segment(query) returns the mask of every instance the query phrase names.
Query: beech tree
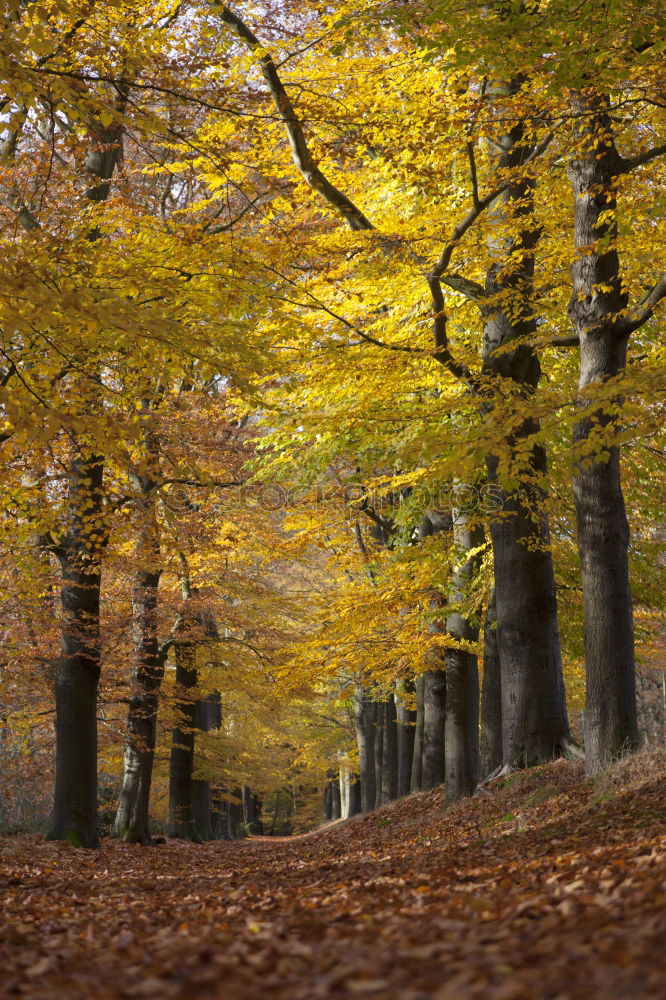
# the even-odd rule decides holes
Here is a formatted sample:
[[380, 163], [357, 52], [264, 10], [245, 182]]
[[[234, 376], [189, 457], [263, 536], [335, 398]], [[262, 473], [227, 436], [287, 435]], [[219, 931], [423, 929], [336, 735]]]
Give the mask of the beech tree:
[[[210, 805], [230, 799], [224, 822], [235, 829], [248, 787], [273, 809], [275, 827], [306, 785], [330, 813], [377, 807], [406, 792], [445, 783], [449, 801], [473, 792], [480, 776], [581, 751], [570, 735], [564, 685], [576, 695], [584, 659], [586, 680], [583, 738], [590, 773], [636, 745], [634, 606], [642, 637], [651, 637], [660, 600], [656, 557], [662, 415], [656, 397], [664, 373], [658, 326], [666, 285], [662, 274], [665, 68], [659, 3], [568, 4], [428, 4], [237, 7], [220, 2], [97, 5], [10, 3], [3, 42], [0, 253], [7, 289], [0, 299], [3, 478], [0, 510], [8, 578], [35, 591], [7, 615], [9, 672], [30, 647], [45, 665], [57, 658], [55, 838], [96, 845], [97, 752], [116, 775], [121, 742], [126, 756], [115, 833], [149, 844], [150, 786], [164, 799], [168, 734], [174, 732], [171, 829], [178, 835], [210, 834]], [[186, 555], [203, 607], [186, 629], [177, 553]], [[21, 607], [43, 607], [49, 600], [60, 629], [61, 656], [54, 656], [51, 626], [19, 624]], [[221, 696], [221, 726], [208, 727], [196, 706], [211, 691]], [[206, 622], [217, 621], [215, 664], [200, 664]], [[110, 703], [117, 732], [97, 742]], [[247, 483], [273, 493], [259, 501], [239, 489]], [[187, 503], [175, 514], [167, 500], [182, 488]], [[243, 424], [235, 452], [223, 435]], [[52, 602], [58, 572], [62, 612]]]

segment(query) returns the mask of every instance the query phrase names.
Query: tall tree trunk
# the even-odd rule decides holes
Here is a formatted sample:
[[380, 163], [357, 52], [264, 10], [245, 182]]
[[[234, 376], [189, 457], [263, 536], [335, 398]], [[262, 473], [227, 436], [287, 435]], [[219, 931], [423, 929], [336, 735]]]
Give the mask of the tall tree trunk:
[[170, 836], [197, 842], [201, 841], [196, 829], [192, 807], [193, 787], [196, 697], [194, 692], [197, 682], [196, 653], [196, 642], [179, 640], [175, 643], [176, 665], [176, 698], [178, 706], [178, 720], [173, 730], [170, 763], [169, 798], [169, 824], [168, 831]]
[[629, 529], [621, 486], [619, 446], [613, 438], [618, 429], [616, 418], [609, 413], [610, 407], [590, 412], [589, 401], [591, 387], [621, 374], [625, 368], [628, 338], [635, 325], [627, 319], [628, 297], [624, 289], [617, 249], [616, 178], [627, 167], [615, 148], [608, 98], [588, 92], [574, 98], [574, 111], [579, 118], [577, 151], [568, 168], [575, 201], [575, 245], [578, 252], [571, 269], [573, 288], [568, 312], [580, 342], [579, 402], [586, 412], [574, 428], [575, 469], [573, 478], [584, 607], [586, 673], [585, 742], [587, 771], [594, 775], [616, 756], [639, 746], [635, 683], [633, 616], [628, 564]]
[[497, 647], [495, 597], [494, 586], [487, 605], [484, 632], [483, 677], [481, 696], [480, 763], [480, 776], [485, 778], [501, 766], [503, 757], [502, 750], [502, 719], [500, 662]]
[[425, 678], [422, 673], [416, 680], [415, 684], [416, 692], [416, 718], [414, 739], [413, 758], [410, 787], [411, 793], [422, 790], [423, 752], [424, 712], [424, 700]]
[[336, 820], [340, 819], [342, 814], [340, 788], [339, 780], [333, 779], [330, 784], [331, 786], [331, 820]]
[[397, 798], [398, 769], [398, 737], [395, 701], [391, 695], [383, 704], [384, 714], [383, 745], [381, 788], [381, 804], [383, 805]]
[[370, 812], [375, 806], [376, 789], [375, 774], [375, 739], [374, 706], [364, 688], [360, 686], [356, 688], [354, 704], [354, 717], [356, 738], [358, 751], [361, 789], [361, 808], [364, 813]]
[[375, 783], [375, 792], [374, 809], [381, 807], [383, 757], [385, 746], [385, 706], [383, 702], [376, 702], [373, 704], [374, 730], [374, 761]]
[[442, 784], [444, 779], [445, 757], [444, 750], [445, 744], [446, 676], [443, 669], [435, 669], [424, 672], [423, 719], [422, 786], [423, 789], [430, 789]]
[[250, 834], [263, 834], [263, 826], [260, 818], [261, 810], [261, 803], [258, 797], [249, 786], [243, 786], [242, 790], [243, 806], [243, 819]]
[[[242, 815], [242, 789], [236, 788], [227, 799], [226, 808], [226, 818], [227, 822], [226, 835], [226, 839], [231, 840], [238, 840], [241, 832], [240, 827]], [[273, 834], [279, 810], [280, 795], [277, 793], [275, 811], [273, 818], [273, 824], [269, 834]]]
[[[101, 663], [101, 652], [99, 622], [101, 581], [101, 556], [109, 538], [102, 496], [104, 459], [78, 444], [69, 468], [67, 522], [64, 538], [51, 548], [59, 558], [62, 574], [61, 600], [62, 604], [61, 654], [57, 662], [55, 692], [56, 718], [56, 768], [53, 815], [49, 838], [87, 847], [97, 847], [99, 843], [97, 813], [97, 700]], [[115, 124], [107, 128], [96, 123], [84, 169], [93, 184], [86, 191], [87, 202], [101, 202], [107, 198], [114, 170], [123, 157], [123, 127]], [[118, 87], [117, 110], [123, 114], [129, 93], [129, 85], [124, 82]], [[87, 234], [91, 243], [100, 237], [96, 228]], [[98, 406], [98, 399], [90, 400], [91, 410]]]
[[254, 824], [255, 828], [252, 832], [258, 835], [263, 835], [264, 830], [263, 827], [262, 814], [263, 804], [261, 799], [257, 793], [253, 794], [254, 806]]
[[[405, 704], [400, 690], [396, 689], [395, 696], [398, 737], [398, 765], [397, 796], [402, 797], [409, 794], [411, 786], [411, 782], [414, 753], [416, 725], [416, 710], [408, 708]], [[415, 686], [411, 683], [404, 686], [406, 695], [413, 692]]]
[[339, 788], [341, 807], [341, 818], [348, 818], [349, 796], [349, 770], [347, 766], [343, 766], [340, 770], [339, 775]]
[[[199, 778], [194, 778], [192, 788], [192, 802], [193, 816], [196, 830], [201, 840], [210, 840], [214, 838], [211, 788], [209, 779]], [[196, 702], [195, 709], [195, 722], [196, 732], [208, 732], [219, 728], [221, 724], [221, 702], [219, 692], [214, 692]], [[201, 761], [196, 759], [195, 753], [195, 768], [200, 767]], [[196, 750], [196, 733], [195, 735], [195, 752]]]
[[333, 812], [332, 793], [332, 782], [328, 779], [324, 787], [323, 809], [324, 815], [324, 821], [327, 822], [331, 821]]
[[362, 807], [361, 786], [361, 782], [358, 777], [350, 782], [349, 791], [349, 805], [348, 812], [349, 818], [359, 814], [364, 811]]
[[116, 836], [132, 843], [138, 842], [147, 845], [152, 842], [149, 827], [149, 803], [156, 739], [158, 695], [164, 671], [164, 658], [159, 651], [156, 619], [158, 586], [160, 577], [159, 569], [153, 572], [142, 569], [137, 574], [132, 597], [132, 618], [133, 640], [132, 685], [129, 707], [122, 783], [114, 830]]
[[[142, 519], [136, 550], [139, 567], [135, 576], [132, 598], [132, 631], [133, 653], [131, 673], [131, 691], [128, 712], [122, 783], [114, 827], [115, 836], [132, 843], [138, 842], [147, 845], [152, 843], [149, 827], [149, 805], [156, 739], [159, 690], [162, 682], [167, 649], [160, 650], [157, 632], [158, 589], [161, 571], [158, 567], [160, 552], [154, 495], [155, 481], [152, 475], [136, 476], [135, 484], [140, 491], [139, 514]], [[146, 435], [147, 454], [154, 464], [158, 459], [158, 444], [156, 436], [148, 431]]]
[[[528, 417], [512, 428], [508, 442], [511, 449], [510, 467], [500, 469], [498, 456], [488, 455], [487, 466], [490, 480], [503, 486], [504, 478], [521, 481], [518, 488], [502, 488], [502, 514], [490, 522], [495, 565], [497, 639], [502, 675], [503, 759], [506, 766], [529, 766], [555, 757], [569, 741], [557, 617], [557, 606], [548, 521], [544, 512], [546, 453], [537, 441], [539, 422]], [[536, 331], [534, 308], [534, 253], [539, 233], [534, 217], [534, 182], [527, 168], [519, 169], [535, 148], [523, 122], [519, 119], [509, 131], [498, 135], [488, 144], [495, 171], [514, 171], [514, 180], [489, 211], [496, 222], [493, 231], [512, 231], [516, 222], [519, 227], [518, 235], [492, 241], [490, 249], [495, 259], [487, 271], [484, 306], [484, 368], [498, 387], [502, 382], [520, 401], [532, 398], [542, 373], [538, 357], [530, 342]], [[512, 99], [525, 81], [518, 79], [508, 84], [493, 84], [485, 91], [491, 108], [506, 119]], [[513, 350], [508, 347], [514, 340], [519, 343]]]
[[56, 712], [56, 773], [53, 816], [49, 839], [70, 841], [74, 846], [97, 847], [99, 843], [97, 820], [97, 696], [101, 665], [101, 653], [99, 623], [101, 576], [101, 555], [106, 542], [106, 528], [99, 528], [104, 522], [102, 494], [103, 482], [103, 458], [78, 451], [70, 463], [66, 535], [56, 549], [62, 572], [61, 598], [63, 613], [61, 633], [61, 654], [57, 663], [55, 692]]
[[[468, 650], [448, 648], [446, 652], [445, 782], [447, 802], [453, 802], [476, 791], [479, 773], [479, 686], [477, 656]], [[469, 518], [460, 510], [454, 514], [454, 563], [449, 600], [454, 609], [447, 616], [446, 628], [449, 635], [460, 642], [477, 642], [479, 634], [479, 627], [454, 608], [464, 601], [478, 569], [479, 559], [474, 552], [484, 541], [483, 527], [469, 523]]]

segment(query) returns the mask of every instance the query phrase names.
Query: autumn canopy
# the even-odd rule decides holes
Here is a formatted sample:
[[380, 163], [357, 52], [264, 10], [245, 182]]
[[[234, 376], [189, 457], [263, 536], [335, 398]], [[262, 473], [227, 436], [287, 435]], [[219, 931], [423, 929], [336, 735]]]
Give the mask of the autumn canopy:
[[480, 782], [562, 758], [584, 761], [588, 776], [662, 735], [663, 549], [666, 69], [663, 1], [468, 2], [266, 3], [4, 0], [0, 49], [0, 448], [2, 830], [39, 831], [76, 846], [97, 847], [101, 834], [149, 845], [157, 832], [192, 841], [304, 831], [327, 819], [369, 811], [411, 792], [443, 786], [447, 804], [474, 794]]

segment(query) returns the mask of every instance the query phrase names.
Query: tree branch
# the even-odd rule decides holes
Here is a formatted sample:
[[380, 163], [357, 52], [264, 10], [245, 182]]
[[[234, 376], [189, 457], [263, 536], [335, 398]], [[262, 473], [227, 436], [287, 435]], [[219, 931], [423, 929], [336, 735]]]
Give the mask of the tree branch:
[[184, 624], [184, 616], [180, 613], [175, 620], [173, 625], [164, 641], [158, 646], [158, 656], [161, 663], [165, 661], [169, 651], [176, 641], [177, 634]]
[[[278, 73], [275, 63], [245, 22], [221, 0], [206, 0], [208, 5], [236, 34], [252, 52], [256, 53], [275, 108], [285, 125], [295, 165], [308, 185], [322, 196], [342, 217], [352, 230], [376, 232], [375, 227], [354, 203], [325, 177], [313, 158], [308, 146], [302, 126]], [[472, 178], [473, 208], [455, 229], [439, 260], [426, 277], [430, 289], [433, 308], [433, 334], [435, 350], [431, 356], [470, 388], [475, 389], [479, 386], [480, 375], [453, 357], [448, 345], [446, 316], [442, 280], [458, 242], [476, 220], [513, 181], [507, 180], [483, 198], [479, 198], [475, 159], [472, 144], [468, 143], [467, 148]], [[533, 150], [523, 163], [524, 167], [543, 153], [554, 137], [552, 130]], [[356, 331], [362, 340], [382, 347], [411, 353], [414, 349], [387, 345], [360, 331]], [[474, 293], [475, 300], [479, 300], [479, 285], [458, 278], [458, 290], [465, 286]], [[382, 245], [387, 252], [395, 252], [396, 243], [378, 234]]]
[[484, 287], [479, 283], [473, 280], [467, 278], [457, 273], [453, 273], [442, 277], [442, 283], [446, 285], [453, 290], [462, 293], [466, 298], [480, 306], [482, 302], [486, 297], [486, 292]]
[[577, 335], [573, 335], [568, 337], [557, 338], [547, 343], [547, 346], [562, 348], [574, 348], [580, 346], [580, 339]]
[[631, 333], [643, 326], [652, 316], [655, 308], [660, 301], [666, 297], [666, 273], [664, 273], [652, 288], [635, 308], [631, 310], [625, 321], [621, 325], [623, 335]]
[[374, 231], [373, 225], [353, 202], [325, 177], [311, 154], [302, 126], [278, 73], [272, 57], [261, 45], [257, 38], [241, 18], [220, 0], [206, 0], [209, 7], [229, 26], [251, 51], [260, 50], [258, 60], [269, 89], [274, 106], [285, 125], [291, 148], [293, 161], [306, 183], [323, 197], [345, 220], [352, 230]]
[[479, 198], [478, 183], [474, 149], [474, 144], [472, 141], [468, 141], [466, 145], [469, 162], [472, 187], [472, 196], [474, 208], [479, 208]]
[[627, 174], [638, 167], [646, 164], [659, 157], [666, 154], [666, 142], [635, 156], [630, 158], [620, 157], [619, 169], [616, 171], [617, 175]]

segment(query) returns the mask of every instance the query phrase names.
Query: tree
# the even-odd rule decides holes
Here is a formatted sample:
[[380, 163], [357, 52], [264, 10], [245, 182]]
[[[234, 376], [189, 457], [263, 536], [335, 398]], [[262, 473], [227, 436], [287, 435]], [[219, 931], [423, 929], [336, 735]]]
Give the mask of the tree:
[[579, 254], [572, 265], [572, 295], [568, 310], [580, 345], [579, 405], [583, 412], [574, 429], [575, 461], [574, 485], [585, 615], [585, 643], [587, 690], [585, 716], [586, 761], [590, 774], [604, 768], [614, 757], [639, 746], [636, 706], [633, 617], [628, 561], [629, 531], [620, 476], [620, 452], [617, 436], [621, 394], [611, 396], [598, 408], [590, 391], [596, 386], [620, 381], [627, 362], [627, 343], [630, 335], [650, 320], [659, 301], [666, 296], [666, 275], [662, 275], [637, 305], [631, 307], [618, 253], [618, 179], [666, 152], [666, 144], [653, 147], [632, 159], [621, 157], [615, 145], [609, 98], [591, 89], [575, 94], [572, 107], [578, 118], [576, 144], [568, 169], [575, 205], [574, 241]]

